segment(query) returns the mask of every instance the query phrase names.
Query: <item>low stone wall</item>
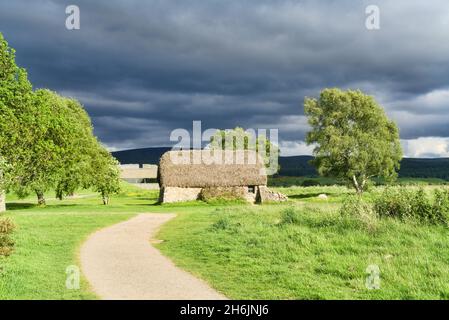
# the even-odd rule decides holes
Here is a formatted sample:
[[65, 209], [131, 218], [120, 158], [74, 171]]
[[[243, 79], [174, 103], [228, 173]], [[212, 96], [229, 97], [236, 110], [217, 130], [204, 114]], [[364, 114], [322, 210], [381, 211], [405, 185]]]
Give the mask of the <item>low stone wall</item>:
[[169, 203], [187, 201], [193, 201], [198, 199], [200, 195], [202, 188], [189, 188], [169, 187], [162, 187], [160, 193], [160, 197], [159, 201], [162, 203]]
[[0, 190], [0, 212], [2, 212], [6, 211], [6, 197], [4, 192]]
[[280, 202], [287, 201], [288, 197], [281, 193], [270, 190], [268, 187], [264, 186], [259, 186], [258, 188], [258, 192], [256, 202], [260, 203], [271, 202]]
[[281, 193], [270, 190], [267, 186], [257, 186], [253, 187], [254, 192], [249, 192], [248, 187], [243, 186], [241, 187], [218, 187], [214, 188], [210, 187], [204, 188], [193, 188], [171, 187], [164, 187], [160, 189], [159, 201], [162, 203], [168, 203], [199, 200], [200, 199], [206, 201], [215, 198], [220, 198], [232, 200], [235, 199], [243, 199], [250, 203], [256, 203], [279, 202], [287, 201], [288, 197]]

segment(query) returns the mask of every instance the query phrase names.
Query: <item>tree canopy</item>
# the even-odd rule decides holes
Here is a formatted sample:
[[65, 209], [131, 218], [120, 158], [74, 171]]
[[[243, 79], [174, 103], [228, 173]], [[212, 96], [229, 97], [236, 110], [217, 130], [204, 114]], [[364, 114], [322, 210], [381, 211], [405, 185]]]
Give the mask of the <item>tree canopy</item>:
[[279, 154], [279, 150], [278, 146], [274, 144], [264, 135], [256, 136], [255, 132], [252, 133], [240, 127], [236, 127], [235, 129], [229, 130], [217, 130], [211, 138], [209, 146], [211, 149], [230, 150], [255, 150], [264, 160], [265, 165], [268, 169], [274, 165], [276, 166], [268, 174], [275, 174], [279, 169], [278, 160]]
[[91, 179], [90, 185], [94, 188], [95, 191], [100, 193], [102, 197], [103, 201], [105, 205], [109, 204], [109, 199], [111, 194], [118, 193], [120, 190], [120, 186], [119, 179], [120, 173], [118, 165], [118, 161], [110, 155], [108, 151], [102, 147], [98, 145], [98, 152], [97, 156], [93, 158], [91, 165], [90, 175]]
[[392, 180], [396, 178], [402, 156], [402, 149], [400, 144], [398, 128], [394, 122], [388, 119], [382, 107], [376, 102], [374, 98], [359, 91], [348, 90], [344, 91], [337, 89], [324, 89], [318, 99], [306, 98], [304, 105], [305, 113], [308, 117], [308, 122], [312, 129], [307, 136], [307, 144], [315, 144], [313, 163], [321, 175], [342, 178], [350, 182], [359, 194], [366, 189], [369, 179], [375, 177], [382, 177], [388, 180]]
[[0, 32], [0, 189], [7, 189], [10, 185], [18, 182], [16, 178], [18, 173], [24, 169], [23, 162], [29, 153], [27, 149], [32, 138], [29, 131], [28, 122], [32, 116], [31, 109], [32, 86], [28, 80], [26, 71], [15, 64], [15, 51], [9, 47], [7, 42]]
[[14, 53], [0, 32], [0, 194], [4, 189], [16, 191], [21, 197], [33, 192], [37, 194], [39, 204], [45, 204], [44, 192], [54, 190], [59, 198], [72, 193], [79, 188], [95, 187], [104, 197], [119, 190], [118, 163], [112, 156], [98, 141], [94, 135], [90, 118], [79, 102], [74, 99], [63, 97], [47, 89], [33, 91], [25, 70], [16, 66]]

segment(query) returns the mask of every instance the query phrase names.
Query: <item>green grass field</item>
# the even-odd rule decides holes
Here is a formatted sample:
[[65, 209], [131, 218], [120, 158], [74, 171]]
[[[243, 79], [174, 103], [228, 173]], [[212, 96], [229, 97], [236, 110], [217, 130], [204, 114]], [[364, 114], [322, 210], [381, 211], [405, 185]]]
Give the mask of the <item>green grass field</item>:
[[68, 290], [65, 285], [66, 277], [66, 268], [71, 265], [78, 265], [78, 249], [87, 236], [98, 229], [127, 219], [138, 213], [149, 211], [149, 203], [154, 202], [155, 198], [149, 198], [149, 194], [130, 188], [126, 188], [123, 194], [114, 197], [113, 202], [110, 206], [103, 206], [99, 197], [89, 192], [80, 192], [82, 198], [62, 201], [56, 200], [50, 200], [45, 208], [34, 206], [35, 198], [29, 198], [20, 201], [12, 195], [7, 199], [12, 199], [13, 203], [8, 203], [8, 212], [3, 216], [12, 218], [18, 227], [13, 236], [16, 243], [14, 253], [6, 258], [0, 258], [0, 299], [92, 299], [96, 297], [89, 291], [88, 284], [82, 279], [80, 290]]
[[[95, 299], [84, 280], [79, 291], [65, 289], [65, 267], [78, 264], [78, 250], [84, 239], [95, 230], [127, 219], [139, 213], [150, 212], [177, 212], [178, 217], [164, 225], [158, 236], [164, 241], [157, 247], [179, 266], [205, 280], [228, 297], [238, 299], [449, 299], [449, 229], [445, 226], [421, 225], [412, 221], [403, 222], [392, 219], [382, 219], [375, 230], [366, 230], [352, 220], [342, 219], [338, 213], [342, 198], [352, 191], [340, 186], [296, 187], [276, 189], [289, 195], [290, 201], [286, 204], [254, 205], [192, 202], [169, 205], [155, 205], [158, 192], [138, 190], [127, 186], [122, 194], [113, 197], [110, 206], [102, 206], [100, 198], [88, 191], [80, 193], [83, 197], [61, 201], [49, 199], [47, 207], [40, 208], [33, 205], [34, 199], [18, 200], [10, 196], [7, 216], [12, 217], [19, 227], [14, 234], [16, 249], [9, 258], [0, 258], [0, 299]], [[381, 286], [379, 290], [366, 289], [367, 267], [376, 264], [380, 270]], [[295, 208], [296, 216], [294, 223], [285, 223], [282, 212], [289, 207]], [[316, 197], [323, 192], [330, 196], [328, 200], [320, 200]]]

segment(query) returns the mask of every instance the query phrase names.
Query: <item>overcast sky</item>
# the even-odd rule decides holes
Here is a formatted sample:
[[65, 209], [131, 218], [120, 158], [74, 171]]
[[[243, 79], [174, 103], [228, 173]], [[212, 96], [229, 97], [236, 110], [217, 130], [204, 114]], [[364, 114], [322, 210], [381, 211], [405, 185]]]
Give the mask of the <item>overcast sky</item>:
[[[28, 70], [30, 78], [36, 88], [45, 87], [76, 98], [82, 102], [92, 118], [97, 136], [112, 150], [169, 145], [170, 132], [177, 128], [192, 129], [192, 120], [201, 120], [203, 128], [278, 128], [283, 155], [309, 154], [311, 149], [302, 142], [308, 128], [303, 112], [304, 96], [317, 96], [324, 87], [335, 87], [361, 89], [375, 96], [400, 127], [405, 154], [412, 157], [449, 157], [449, 2], [445, 0], [389, 0], [381, 1], [327, 0], [317, 1], [219, 0], [168, 0], [148, 1], [120, 0], [50, 1], [0, 0], [0, 30], [17, 52], [17, 62]], [[79, 5], [81, 13], [81, 30], [67, 30], [65, 8], [71, 4]], [[372, 3], [380, 8], [380, 30], [367, 30], [365, 7]]]

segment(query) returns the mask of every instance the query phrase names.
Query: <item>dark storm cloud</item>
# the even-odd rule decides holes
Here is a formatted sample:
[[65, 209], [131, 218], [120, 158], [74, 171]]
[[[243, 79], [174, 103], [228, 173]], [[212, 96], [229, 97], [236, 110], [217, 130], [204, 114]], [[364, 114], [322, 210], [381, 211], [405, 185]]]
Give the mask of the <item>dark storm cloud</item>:
[[[323, 87], [359, 88], [375, 95], [401, 127], [401, 138], [406, 139], [435, 136], [449, 137], [449, 9], [446, 1], [376, 1], [381, 13], [381, 30], [369, 31], [365, 28], [365, 7], [373, 1], [236, 1], [185, 1], [156, 0], [150, 1], [13, 1], [0, 0], [0, 30], [17, 52], [18, 63], [27, 68], [36, 87], [48, 87], [83, 101], [93, 119], [97, 134], [110, 148], [126, 148], [168, 145], [170, 131], [176, 128], [191, 128], [193, 120], [203, 120], [203, 128], [231, 128], [237, 126], [257, 128], [279, 128], [283, 147], [291, 153], [310, 151], [301, 143], [308, 128], [301, 109], [304, 96], [316, 96]], [[79, 5], [81, 12], [81, 30], [69, 31], [65, 28], [65, 7], [70, 4]], [[405, 143], [406, 151], [414, 155], [408, 148], [417, 144]]]

